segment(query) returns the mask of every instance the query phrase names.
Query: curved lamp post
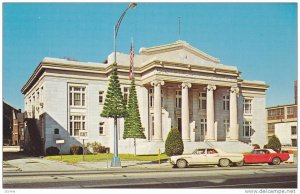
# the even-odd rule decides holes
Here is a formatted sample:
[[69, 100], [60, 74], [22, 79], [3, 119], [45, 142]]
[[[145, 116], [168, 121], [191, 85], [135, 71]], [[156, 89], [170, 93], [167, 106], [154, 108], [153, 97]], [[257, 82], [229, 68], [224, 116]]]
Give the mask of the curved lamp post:
[[[121, 162], [119, 157], [118, 156], [118, 141], [117, 124], [117, 120], [115, 117], [114, 126], [114, 157], [113, 155], [111, 166], [114, 167], [121, 167]], [[116, 63], [116, 40], [119, 28], [123, 18], [128, 10], [137, 6], [137, 3], [130, 3], [129, 5], [122, 14], [118, 20], [116, 25], [114, 27], [114, 63]]]
[[129, 5], [122, 14], [119, 19], [117, 23], [114, 27], [114, 63], [116, 63], [116, 40], [119, 28], [124, 16], [125, 16], [126, 12], [130, 9], [132, 9], [136, 7], [137, 5], [137, 3], [130, 3]]

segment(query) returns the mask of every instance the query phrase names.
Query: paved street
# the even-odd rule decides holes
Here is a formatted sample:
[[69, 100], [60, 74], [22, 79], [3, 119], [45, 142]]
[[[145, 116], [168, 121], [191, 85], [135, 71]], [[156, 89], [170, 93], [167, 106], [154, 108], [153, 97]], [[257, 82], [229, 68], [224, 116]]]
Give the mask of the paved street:
[[4, 188], [297, 188], [297, 170], [296, 165], [290, 165], [270, 166], [247, 166], [236, 168], [231, 167], [227, 168], [209, 167], [198, 167], [183, 169], [177, 169], [165, 167], [163, 168], [142, 169], [132, 168], [110, 169], [96, 170], [74, 171], [28, 172], [4, 172], [3, 184]]
[[222, 168], [215, 166], [199, 166], [183, 169], [173, 168], [169, 163], [165, 162], [160, 164], [149, 162], [128, 162], [122, 161], [123, 168], [107, 168], [107, 161], [99, 162], [80, 162], [76, 164], [68, 164], [64, 162], [56, 161], [51, 161], [44, 158], [36, 157], [29, 157], [20, 153], [4, 153], [3, 164], [3, 188], [297, 188], [297, 165], [284, 163], [278, 166], [270, 166], [265, 164], [259, 165], [251, 165], [240, 167], [230, 167]]

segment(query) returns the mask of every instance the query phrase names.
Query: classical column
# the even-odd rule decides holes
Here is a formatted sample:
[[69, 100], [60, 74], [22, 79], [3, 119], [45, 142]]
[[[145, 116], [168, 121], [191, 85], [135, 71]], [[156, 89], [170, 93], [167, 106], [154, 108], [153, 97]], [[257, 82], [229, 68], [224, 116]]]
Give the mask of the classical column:
[[239, 91], [239, 88], [234, 86], [235, 87], [231, 87], [230, 92], [230, 127], [229, 125], [230, 140], [234, 141], [238, 141], [239, 137], [238, 123], [237, 120], [237, 95]]
[[207, 88], [207, 133], [205, 139], [207, 141], [215, 141], [215, 132], [214, 125], [215, 121], [214, 116], [214, 95], [213, 91], [217, 88], [216, 87], [215, 85], [208, 85]]
[[182, 140], [185, 141], [190, 141], [190, 137], [189, 120], [189, 103], [188, 92], [188, 88], [192, 87], [191, 86], [191, 83], [182, 83], [182, 103], [181, 108], [182, 126]]
[[152, 84], [150, 85], [154, 86], [154, 130], [154, 135], [152, 139], [152, 140], [157, 141], [162, 141], [162, 117], [161, 100], [161, 85], [164, 85], [164, 81], [158, 81], [156, 80], [150, 83]]

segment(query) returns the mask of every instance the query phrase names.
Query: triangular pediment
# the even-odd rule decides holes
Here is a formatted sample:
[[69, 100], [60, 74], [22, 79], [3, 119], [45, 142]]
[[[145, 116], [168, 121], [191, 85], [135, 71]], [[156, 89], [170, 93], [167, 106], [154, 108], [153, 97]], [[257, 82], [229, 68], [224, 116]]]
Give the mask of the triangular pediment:
[[220, 63], [220, 60], [199, 50], [199, 49], [192, 47], [191, 45], [184, 41], [179, 40], [174, 43], [163, 45], [152, 47], [145, 48], [141, 48], [139, 52], [140, 55], [149, 56], [153, 56], [162, 55], [162, 54], [166, 57], [170, 57], [174, 59], [178, 58], [192, 58], [193, 61], [198, 59], [197, 58], [202, 61], [203, 60], [215, 63]]

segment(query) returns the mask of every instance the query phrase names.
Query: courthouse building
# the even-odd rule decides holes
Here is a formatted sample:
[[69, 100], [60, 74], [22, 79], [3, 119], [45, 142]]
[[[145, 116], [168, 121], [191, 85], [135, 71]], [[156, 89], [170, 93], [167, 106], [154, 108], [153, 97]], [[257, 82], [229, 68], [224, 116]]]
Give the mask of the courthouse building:
[[[266, 117], [265, 104], [267, 85], [262, 81], [251, 81], [242, 79], [240, 71], [234, 66], [223, 65], [220, 60], [201, 51], [181, 40], [174, 43], [146, 48], [141, 48], [134, 58], [134, 72], [141, 120], [146, 138], [137, 140], [137, 154], [150, 154], [157, 153], [158, 149], [164, 150], [164, 143], [171, 128], [178, 128], [184, 142], [184, 149], [186, 153], [202, 146], [218, 146], [227, 149], [248, 149], [250, 144], [258, 144], [263, 147], [267, 142]], [[98, 142], [113, 150], [113, 119], [101, 117], [109, 81], [109, 77], [112, 70], [113, 53], [102, 63], [81, 62], [72, 60], [52, 58], [44, 58], [40, 63], [30, 78], [21, 90], [24, 95], [25, 110], [28, 117], [36, 118], [43, 142], [44, 150], [51, 146], [60, 147], [56, 144], [55, 139], [64, 139], [65, 143], [61, 146], [63, 153], [68, 153], [72, 144], [80, 144], [79, 131], [84, 129], [88, 134], [88, 138], [85, 142]], [[128, 100], [130, 83], [128, 76], [130, 62], [128, 54], [117, 53], [118, 73], [124, 98]], [[119, 119], [118, 125], [119, 141], [119, 153], [133, 153], [133, 139], [123, 139], [124, 119]]]

